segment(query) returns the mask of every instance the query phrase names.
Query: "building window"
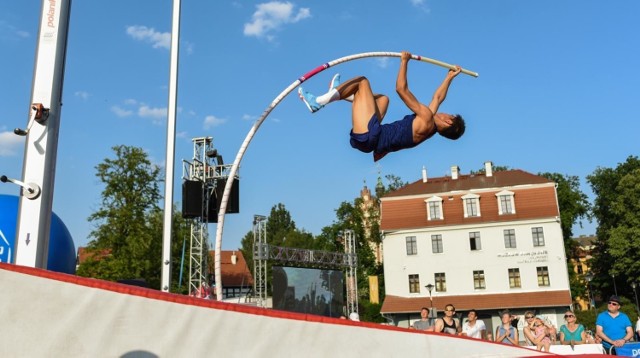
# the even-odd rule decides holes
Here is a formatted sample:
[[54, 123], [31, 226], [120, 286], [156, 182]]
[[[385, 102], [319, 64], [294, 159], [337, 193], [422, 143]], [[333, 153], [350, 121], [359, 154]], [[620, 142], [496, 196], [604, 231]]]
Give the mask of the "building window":
[[543, 246], [545, 246], [544, 236], [542, 227], [533, 227], [532, 230], [533, 245], [536, 247]]
[[521, 281], [519, 268], [509, 268], [508, 270], [509, 280], [509, 284], [510, 288], [520, 288], [521, 286]]
[[480, 196], [475, 194], [468, 194], [463, 196], [462, 195], [464, 214], [464, 218], [471, 217], [480, 217], [480, 211], [479, 200]]
[[550, 286], [550, 282], [549, 275], [548, 267], [544, 266], [545, 267], [536, 267], [537, 271], [538, 285], [541, 286]]
[[414, 236], [408, 236], [410, 237], [406, 237], [406, 249], [407, 255], [417, 255], [417, 246], [416, 237]]
[[435, 273], [434, 277], [435, 279], [435, 288], [436, 292], [446, 292], [446, 278], [445, 273]]
[[470, 232], [469, 235], [470, 250], [472, 251], [476, 251], [481, 250], [480, 232]]
[[515, 210], [514, 193], [509, 191], [504, 190], [496, 194], [498, 202], [499, 215], [515, 214]]
[[482, 270], [476, 270], [478, 271], [473, 271], [474, 285], [474, 289], [484, 289], [486, 288], [484, 271]]
[[417, 274], [412, 274], [408, 276], [409, 280], [409, 292], [412, 293], [419, 293], [420, 291], [419, 275]]
[[442, 235], [431, 235], [432, 247], [432, 252], [435, 253], [442, 253], [443, 251]]
[[429, 221], [434, 220], [443, 220], [442, 198], [438, 197], [437, 195], [426, 200], [428, 219]]
[[504, 242], [505, 248], [516, 248], [516, 244], [515, 231], [514, 229], [505, 229], [504, 232]]

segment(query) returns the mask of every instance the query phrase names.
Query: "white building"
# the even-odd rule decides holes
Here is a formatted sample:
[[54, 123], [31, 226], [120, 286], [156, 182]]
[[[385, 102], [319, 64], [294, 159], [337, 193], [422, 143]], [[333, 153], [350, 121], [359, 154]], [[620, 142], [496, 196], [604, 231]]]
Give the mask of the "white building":
[[[476, 309], [491, 333], [500, 324], [499, 313], [506, 308], [520, 317], [527, 309], [546, 317], [557, 327], [564, 323], [561, 316], [571, 304], [567, 265], [560, 223], [555, 183], [545, 178], [519, 170], [493, 172], [491, 162], [486, 162], [484, 174], [461, 175], [458, 167], [452, 167], [451, 177], [427, 178], [424, 170], [422, 179], [381, 198], [381, 229], [383, 233], [385, 286], [386, 297], [381, 310], [384, 315], [393, 319], [398, 326], [406, 327], [419, 317], [420, 307], [432, 307], [439, 312], [449, 303], [455, 306], [459, 316], [466, 317], [466, 310]], [[430, 294], [427, 285], [434, 285]]]

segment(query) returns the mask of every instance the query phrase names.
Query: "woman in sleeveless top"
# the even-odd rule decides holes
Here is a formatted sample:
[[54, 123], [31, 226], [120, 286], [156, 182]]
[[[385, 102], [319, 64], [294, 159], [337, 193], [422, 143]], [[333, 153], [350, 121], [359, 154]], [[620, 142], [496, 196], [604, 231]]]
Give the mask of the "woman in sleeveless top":
[[577, 323], [577, 319], [572, 311], [568, 310], [565, 314], [564, 317], [567, 323], [561, 326], [560, 331], [560, 336], [561, 344], [566, 345], [573, 345], [582, 344], [586, 343], [586, 332], [583, 325]]
[[506, 344], [514, 345], [518, 345], [518, 332], [515, 328], [511, 326], [511, 315], [509, 311], [504, 311], [501, 315], [502, 324], [496, 328], [495, 341]]

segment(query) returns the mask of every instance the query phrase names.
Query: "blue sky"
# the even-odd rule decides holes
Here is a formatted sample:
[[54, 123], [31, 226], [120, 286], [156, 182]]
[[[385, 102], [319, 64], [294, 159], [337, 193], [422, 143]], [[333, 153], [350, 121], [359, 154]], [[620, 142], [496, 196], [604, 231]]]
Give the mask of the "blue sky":
[[[373, 188], [379, 173], [396, 175], [409, 182], [419, 180], [424, 165], [432, 177], [448, 174], [451, 165], [459, 165], [463, 174], [481, 168], [485, 161], [533, 172], [557, 172], [581, 177], [585, 193], [594, 197], [584, 179], [598, 167], [614, 167], [631, 155], [638, 155], [640, 119], [637, 113], [640, 53], [638, 45], [640, 3], [635, 1], [450, 1], [406, 0], [366, 2], [329, 0], [277, 2], [241, 1], [183, 1], [179, 79], [175, 201], [180, 201], [181, 160], [193, 158], [192, 137], [210, 136], [227, 163], [232, 161], [251, 126], [273, 99], [301, 75], [327, 61], [360, 52], [408, 50], [419, 55], [457, 64], [480, 73], [479, 79], [461, 75], [454, 82], [441, 111], [461, 113], [467, 120], [467, 134], [455, 142], [437, 136], [413, 149], [391, 154], [375, 165], [371, 157], [349, 147], [350, 108], [347, 103], [334, 103], [312, 116], [293, 92], [270, 114], [249, 147], [241, 166], [241, 214], [227, 215], [222, 248], [237, 249], [243, 236], [250, 230], [253, 214], [268, 215], [273, 204], [284, 203], [299, 227], [315, 234], [334, 220], [337, 206], [356, 197], [365, 182]], [[77, 245], [86, 245], [92, 227], [85, 219], [99, 207], [102, 186], [95, 176], [95, 166], [113, 154], [111, 147], [122, 144], [143, 147], [156, 164], [164, 166], [172, 1], [166, 0], [113, 0], [107, 5], [90, 1], [72, 1], [53, 210], [65, 221]], [[26, 127], [41, 1], [0, 1], [0, 174], [21, 178], [24, 138], [13, 135], [13, 128]], [[310, 92], [323, 92], [335, 71], [346, 78], [362, 74], [370, 78], [374, 91], [389, 94], [391, 102], [386, 121], [402, 118], [408, 111], [394, 92], [398, 58], [356, 60], [325, 71], [303, 84]], [[409, 63], [409, 85], [416, 96], [428, 102], [447, 70], [424, 63]], [[17, 187], [2, 183], [0, 193], [18, 195]], [[574, 230], [576, 235], [595, 233], [595, 224]], [[216, 230], [214, 223], [210, 227], [212, 241]]]

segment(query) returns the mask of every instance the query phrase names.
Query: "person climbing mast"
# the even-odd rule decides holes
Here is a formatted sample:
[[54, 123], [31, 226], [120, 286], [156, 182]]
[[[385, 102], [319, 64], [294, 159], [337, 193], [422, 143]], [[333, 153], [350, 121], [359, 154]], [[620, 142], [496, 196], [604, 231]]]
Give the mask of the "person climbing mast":
[[386, 95], [373, 93], [368, 79], [363, 76], [355, 77], [340, 84], [340, 74], [333, 76], [328, 92], [320, 96], [315, 96], [300, 87], [298, 91], [299, 96], [311, 112], [315, 113], [329, 103], [341, 100], [352, 101], [352, 128], [350, 134], [350, 143], [352, 147], [366, 153], [373, 152], [375, 162], [389, 153], [414, 147], [433, 136], [436, 132], [449, 139], [456, 140], [465, 133], [465, 122], [461, 116], [438, 112], [439, 107], [445, 99], [451, 82], [461, 71], [460, 65], [454, 70], [449, 70], [444, 80], [436, 90], [430, 103], [426, 105], [420, 102], [409, 89], [407, 81], [407, 73], [408, 63], [411, 58], [411, 53], [403, 50], [396, 85], [396, 91], [401, 99], [412, 113], [397, 121], [387, 124], [381, 124], [386, 114], [390, 100]]

